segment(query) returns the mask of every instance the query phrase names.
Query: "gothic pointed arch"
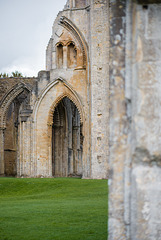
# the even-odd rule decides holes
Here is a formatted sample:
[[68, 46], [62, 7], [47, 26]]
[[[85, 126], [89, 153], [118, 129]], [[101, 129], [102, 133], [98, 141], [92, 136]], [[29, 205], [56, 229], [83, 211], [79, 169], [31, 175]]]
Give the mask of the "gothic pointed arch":
[[0, 103], [0, 127], [5, 129], [5, 123], [6, 113], [8, 108], [14, 99], [19, 95], [25, 90], [28, 92], [32, 91], [31, 90], [30, 86], [29, 86], [24, 83], [19, 83], [15, 85], [5, 94]]
[[48, 124], [51, 125], [53, 124], [53, 114], [55, 109], [61, 100], [65, 98], [66, 97], [70, 99], [75, 105], [77, 108], [80, 115], [80, 120], [82, 124], [83, 122], [83, 114], [79, 101], [78, 103], [78, 99], [75, 98], [72, 94], [65, 92], [64, 93], [60, 95], [52, 105], [50, 108], [49, 114], [48, 117]]
[[83, 57], [83, 66], [85, 69], [87, 65], [89, 60], [88, 55], [88, 46], [84, 37], [80, 31], [73, 22], [64, 16], [62, 16], [59, 21], [59, 25], [63, 26], [65, 28], [70, 32], [71, 32], [75, 39], [78, 43], [82, 51]]
[[[15, 139], [14, 137], [17, 133], [18, 114], [20, 105], [24, 99], [26, 99], [28, 95], [31, 90], [30, 86], [25, 84], [26, 83], [21, 82], [13, 86], [4, 96], [0, 102], [0, 128], [1, 132], [0, 143], [0, 174], [12, 175], [16, 175], [17, 173], [17, 145], [18, 147], [17, 136]], [[5, 140], [7, 139], [11, 139], [9, 141]]]
[[[68, 124], [70, 120], [71, 124], [73, 118], [74, 123], [79, 125], [73, 125], [73, 136], [76, 140], [76, 131], [79, 133], [80, 137], [78, 140], [78, 144], [80, 147], [78, 152], [76, 148], [78, 146], [74, 144], [74, 157], [78, 154], [82, 162], [82, 152], [84, 141], [82, 141], [84, 134], [86, 131], [86, 123], [85, 118], [83, 101], [78, 94], [68, 82], [60, 77], [59, 77], [47, 85], [45, 89], [40, 94], [35, 105], [33, 114], [34, 122], [33, 135], [34, 139], [33, 150], [34, 155], [35, 167], [37, 170], [37, 175], [43, 174], [47, 176], [58, 175], [52, 173], [53, 155], [53, 140], [54, 139], [53, 130], [56, 137], [58, 133], [61, 133], [61, 144], [58, 144], [58, 148], [59, 150], [59, 145], [66, 150], [63, 150], [67, 153], [66, 158], [62, 157], [63, 161], [68, 162], [67, 159], [68, 152], [67, 144], [67, 140], [64, 146], [63, 142], [69, 133], [68, 130], [70, 126]], [[67, 175], [67, 169], [63, 170], [66, 177]], [[77, 116], [80, 119], [77, 123]], [[76, 111], [76, 115], [72, 110], [72, 109]], [[72, 148], [70, 146], [69, 152]], [[59, 159], [59, 153], [57, 156]], [[61, 151], [62, 155], [64, 153]], [[44, 168], [43, 166], [47, 166]]]
[[50, 136], [50, 140], [49, 145], [52, 144], [50, 152], [52, 156], [52, 176], [57, 177], [80, 176], [82, 176], [82, 167], [83, 145], [82, 123], [81, 123], [79, 111], [73, 100], [69, 99], [69, 95], [64, 94], [58, 98], [52, 106], [50, 110], [50, 115], [49, 117], [53, 120], [50, 120], [50, 125], [48, 125], [48, 133]]
[[72, 87], [66, 80], [61, 77], [59, 77], [53, 81], [47, 85], [47, 86], [40, 95], [34, 109], [34, 121], [36, 122], [37, 115], [38, 109], [45, 96], [50, 90], [52, 88], [58, 84], [60, 81], [66, 87], [66, 91], [63, 91], [52, 104], [50, 108], [49, 114], [48, 117], [48, 123], [49, 125], [52, 124], [52, 118], [53, 112], [56, 106], [64, 97], [68, 97], [77, 107], [80, 115], [81, 122], [85, 121], [84, 120], [84, 113], [82, 105], [80, 98], [76, 92]]

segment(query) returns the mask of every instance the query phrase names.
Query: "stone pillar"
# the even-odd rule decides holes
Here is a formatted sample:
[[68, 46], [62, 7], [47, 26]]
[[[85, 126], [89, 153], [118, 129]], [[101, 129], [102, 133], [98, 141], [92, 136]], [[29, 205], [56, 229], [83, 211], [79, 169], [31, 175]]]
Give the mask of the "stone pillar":
[[71, 7], [75, 8], [75, 0], [73, 0], [73, 6]]
[[67, 177], [68, 175], [68, 139], [66, 131], [64, 131], [63, 136], [63, 160], [62, 165], [63, 163], [63, 176]]
[[63, 126], [60, 127], [59, 138], [59, 150], [60, 148], [59, 152], [60, 150], [59, 155], [60, 156], [59, 163], [59, 174], [62, 178], [63, 174], [63, 149], [64, 151], [63, 144], [63, 140], [64, 142], [63, 135]]
[[17, 146], [18, 144], [17, 149], [17, 153], [18, 151], [17, 158], [17, 175], [19, 178], [20, 174], [20, 162], [22, 157], [21, 154], [22, 154], [21, 151], [21, 142], [22, 144], [21, 139], [22, 139], [21, 132], [21, 121], [18, 126], [18, 142]]
[[[109, 199], [108, 203], [109, 207], [108, 228], [108, 236], [109, 240], [113, 240], [116, 239], [121, 240], [125, 240], [129, 239], [127, 235], [126, 227], [128, 228], [127, 216], [125, 216], [125, 210], [127, 214], [127, 211], [129, 203], [127, 197], [127, 192], [128, 188], [127, 183], [130, 187], [130, 183], [127, 182], [127, 173], [128, 164], [125, 165], [126, 158], [128, 158], [127, 151], [128, 145], [127, 141], [128, 137], [129, 125], [126, 109], [125, 88], [125, 47], [126, 27], [126, 1], [111, 0], [110, 3], [110, 70], [110, 156], [109, 161], [110, 171], [108, 183], [109, 185]], [[124, 189], [126, 183], [126, 196]]]
[[17, 166], [17, 176], [20, 177], [21, 177], [21, 176], [23, 173], [22, 167], [23, 157], [23, 122], [20, 121], [19, 130], [19, 160]]
[[48, 176], [52, 176], [52, 153], [53, 155], [52, 150], [52, 143], [53, 145], [52, 140], [52, 136], [53, 132], [52, 134], [53, 129], [52, 128], [52, 124], [50, 124], [52, 123], [48, 124], [48, 150], [49, 148], [48, 155]]
[[54, 153], [52, 154], [54, 154], [53, 159], [53, 169], [54, 167], [53, 171], [53, 175], [57, 176], [59, 172], [58, 161], [59, 163], [59, 153], [60, 155], [59, 150], [59, 141], [58, 143], [59, 135], [59, 127], [54, 127], [54, 140], [53, 138], [54, 142], [54, 150], [53, 148]]
[[20, 115], [19, 135], [19, 139], [18, 144], [19, 144], [18, 149], [18, 155], [17, 159], [18, 159], [17, 171], [17, 175], [20, 176], [31, 176], [33, 167], [31, 160], [32, 160], [31, 153], [31, 147], [32, 141], [31, 143], [32, 135], [32, 120], [30, 117], [31, 112], [32, 114], [32, 110], [26, 109], [25, 110], [21, 110]]
[[109, 34], [108, 11], [108, 6], [109, 4], [107, 0], [101, 1], [92, 0], [90, 22], [91, 20], [91, 42], [90, 46], [91, 56], [91, 100], [92, 98], [91, 107], [91, 120], [92, 118], [91, 127], [91, 152], [92, 178], [108, 178], [108, 160], [109, 152], [108, 145], [109, 137], [108, 133], [109, 121]]
[[0, 128], [0, 175], [4, 175], [4, 128]]
[[63, 68], [66, 69], [67, 69], [67, 46], [63, 46]]
[[132, 139], [131, 156], [132, 162], [131, 167], [130, 218], [131, 222], [130, 231], [130, 239], [133, 240], [161, 240], [161, 234], [161, 169], [161, 110], [161, 87], [160, 83], [161, 79], [161, 47], [161, 34], [160, 30], [161, 16], [161, 1], [141, 1], [132, 1], [132, 20], [131, 33], [129, 33], [129, 41], [132, 39], [131, 77], [132, 81], [131, 95], [132, 103], [131, 107], [132, 127], [131, 125]]
[[68, 107], [68, 114], [67, 112], [68, 116], [68, 172], [69, 176], [71, 174], [73, 174], [73, 153], [72, 144], [73, 140], [72, 137], [73, 133], [72, 122], [72, 116], [71, 105], [69, 109]]
[[75, 2], [75, 0], [71, 0], [70, 1], [70, 8], [73, 8], [73, 1]]
[[78, 155], [77, 148], [78, 136], [77, 138], [78, 134], [77, 135], [79, 127], [75, 126], [73, 128], [73, 170], [74, 174], [77, 174], [78, 170]]
[[73, 149], [72, 148], [68, 148], [68, 172], [69, 176], [71, 174], [73, 174]]

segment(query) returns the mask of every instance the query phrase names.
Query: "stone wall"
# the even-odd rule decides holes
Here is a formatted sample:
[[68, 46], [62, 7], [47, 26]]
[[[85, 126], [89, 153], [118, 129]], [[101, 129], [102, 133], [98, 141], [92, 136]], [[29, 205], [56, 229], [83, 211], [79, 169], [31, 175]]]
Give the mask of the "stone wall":
[[[41, 83], [46, 84], [44, 95], [40, 104], [35, 113], [35, 118], [37, 123], [36, 132], [38, 132], [37, 140], [43, 143], [41, 147], [37, 144], [38, 148], [37, 152], [40, 166], [42, 166], [42, 162], [47, 161], [51, 153], [47, 150], [51, 148], [50, 143], [46, 145], [46, 137], [51, 137], [51, 128], [49, 131], [47, 126], [54, 123], [50, 122], [48, 117], [50, 112], [54, 111], [54, 107], [61, 101], [63, 97], [68, 97], [77, 107], [80, 113], [83, 138], [83, 177], [91, 177], [91, 167], [90, 146], [91, 142], [90, 137], [90, 92], [89, 61], [89, 57], [87, 40], [88, 38], [88, 23], [89, 13], [86, 8], [77, 9], [70, 3], [66, 10], [59, 13], [53, 25], [52, 35], [47, 50], [47, 69], [50, 70], [50, 76], [49, 80], [51, 85], [52, 86], [48, 88], [44, 72], [44, 79]], [[48, 171], [51, 176], [51, 165], [46, 164]], [[38, 88], [43, 89], [43, 85], [38, 83]], [[41, 116], [46, 112], [46, 116], [43, 121]], [[39, 173], [44, 171], [44, 167], [40, 167]], [[44, 135], [44, 138], [40, 137]], [[50, 134], [47, 132], [50, 131]]]
[[112, 240], [117, 239], [122, 240], [126, 239], [126, 227], [124, 219], [125, 215], [125, 211], [128, 211], [124, 204], [124, 193], [125, 170], [127, 145], [128, 131], [127, 107], [127, 103], [125, 97], [125, 55], [126, 23], [126, 1], [110, 1], [110, 154], [109, 163], [110, 169], [109, 182], [109, 239]]
[[161, 203], [160, 199], [161, 193], [161, 144], [161, 92], [160, 84], [161, 80], [161, 33], [160, 29], [161, 21], [161, 4], [157, 4], [153, 0], [153, 4], [141, 5], [133, 3], [133, 12], [132, 37], [133, 60], [132, 65], [132, 147], [132, 170], [131, 201], [131, 229], [132, 239], [136, 240], [137, 239], [161, 239], [161, 217], [159, 213], [161, 212]]
[[91, 1], [90, 26], [91, 26], [90, 33], [91, 35], [89, 44], [91, 64], [90, 70], [91, 72], [91, 140], [92, 178], [107, 178], [108, 174], [109, 139], [109, 130], [108, 126], [109, 120], [109, 40], [108, 5], [108, 1]]
[[160, 66], [160, 22], [161, 10], [159, 1], [111, 1], [110, 8], [110, 21], [111, 25], [110, 32], [111, 43], [110, 56], [110, 98], [111, 102], [110, 115], [110, 168], [109, 191], [109, 240], [131, 239], [133, 240], [148, 239], [161, 239], [160, 226], [161, 222], [160, 215], [161, 207], [160, 194], [161, 184], [160, 153], [160, 80], [161, 73]]
[[[33, 105], [36, 94], [36, 86], [37, 78], [2, 78], [0, 81], [0, 140], [0, 175], [17, 175], [19, 171], [19, 165], [20, 147], [19, 140], [20, 142], [19, 136], [20, 138], [19, 129], [21, 124], [21, 120], [26, 121], [28, 116], [32, 111], [31, 106]], [[20, 115], [23, 117], [20, 119]]]
[[[52, 80], [60, 77], [66, 80], [78, 94], [86, 117], [85, 118], [83, 123], [84, 127], [84, 145], [83, 149], [84, 177], [101, 178], [107, 178], [108, 174], [108, 157], [109, 153], [108, 142], [108, 126], [103, 123], [108, 122], [109, 116], [109, 75], [108, 71], [109, 45], [109, 41], [108, 6], [108, 1], [99, 2], [97, 1], [91, 1], [90, 7], [88, 7], [88, 2], [83, 1], [78, 4], [88, 8], [77, 9], [77, 2], [75, 2], [76, 8], [70, 3], [70, 8], [68, 8], [64, 11], [59, 13], [57, 18], [54, 23], [53, 28], [53, 33], [47, 51], [47, 58], [48, 68], [49, 70], [51, 55], [52, 57], [52, 66], [50, 72], [50, 79]], [[68, 43], [73, 41], [77, 49], [77, 67], [73, 70], [68, 68]], [[57, 57], [59, 56], [57, 47], [59, 43], [63, 48], [63, 64], [61, 68], [61, 75], [60, 72], [60, 66], [57, 66]], [[50, 49], [52, 49], [52, 53], [50, 53]]]
[[5, 95], [6, 94], [13, 89], [15, 88], [13, 87], [20, 83], [23, 83], [29, 86], [34, 90], [36, 87], [36, 82], [37, 78], [14, 78], [10, 77], [8, 78], [0, 78], [0, 101], [2, 101], [2, 99]]

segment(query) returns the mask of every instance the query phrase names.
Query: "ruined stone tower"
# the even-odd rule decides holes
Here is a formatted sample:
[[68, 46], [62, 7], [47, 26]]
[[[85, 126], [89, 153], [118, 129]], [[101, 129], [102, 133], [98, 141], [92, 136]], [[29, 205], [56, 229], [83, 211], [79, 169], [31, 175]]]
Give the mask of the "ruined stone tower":
[[[69, 176], [76, 175], [86, 178], [107, 178], [108, 174], [108, 127], [104, 123], [108, 121], [109, 96], [106, 94], [108, 90], [108, 51], [104, 51], [104, 47], [108, 43], [108, 38], [107, 3], [101, 3], [97, 9], [102, 14], [102, 6], [104, 6], [104, 14], [96, 20], [91, 13], [91, 7], [89, 1], [71, 1], [67, 3], [63, 11], [59, 13], [53, 25], [51, 38], [47, 47], [46, 56], [46, 71], [40, 71], [37, 78], [33, 79], [1, 79], [2, 90], [1, 111], [1, 174], [10, 175], [38, 177], [42, 176], [47, 177]], [[98, 32], [98, 40], [94, 39]], [[95, 47], [99, 50], [94, 52]], [[93, 27], [89, 25], [93, 23]], [[8, 88], [4, 90], [5, 86]]]
[[160, 66], [161, 60], [161, 1], [157, 0], [108, 0], [68, 0], [63, 11], [59, 12], [52, 29], [52, 34], [46, 50], [46, 71], [40, 71], [37, 78], [0, 78], [0, 174], [8, 176], [13, 175], [20, 177], [57, 177], [80, 176], [84, 178], [108, 178], [109, 188], [109, 240], [161, 240], [161, 234], [161, 147], [161, 102], [160, 89], [161, 70]]

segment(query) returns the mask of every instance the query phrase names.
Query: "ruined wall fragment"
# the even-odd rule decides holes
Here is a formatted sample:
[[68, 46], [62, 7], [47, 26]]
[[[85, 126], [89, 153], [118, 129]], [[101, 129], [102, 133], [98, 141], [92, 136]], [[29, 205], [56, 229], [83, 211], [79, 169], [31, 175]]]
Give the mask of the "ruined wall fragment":
[[124, 202], [124, 167], [126, 155], [127, 147], [128, 123], [126, 112], [125, 85], [125, 48], [126, 26], [126, 1], [110, 1], [110, 154], [109, 163], [110, 167], [109, 186], [109, 240], [117, 239], [122, 240], [126, 239], [126, 229], [124, 221], [124, 209], [125, 211]]
[[160, 85], [161, 77], [161, 69], [160, 65], [161, 61], [161, 33], [160, 29], [161, 19], [161, 5], [156, 1], [147, 2], [147, 5], [133, 4], [133, 44], [132, 84], [132, 135], [133, 139], [132, 152], [132, 163], [131, 210], [131, 231], [132, 239], [136, 240], [137, 239], [161, 239], [161, 230], [160, 226], [161, 222], [161, 218], [159, 212], [161, 212], [161, 203], [160, 199], [161, 193], [161, 167], [160, 161], [161, 151], [160, 147], [161, 143], [161, 96], [161, 90]]

